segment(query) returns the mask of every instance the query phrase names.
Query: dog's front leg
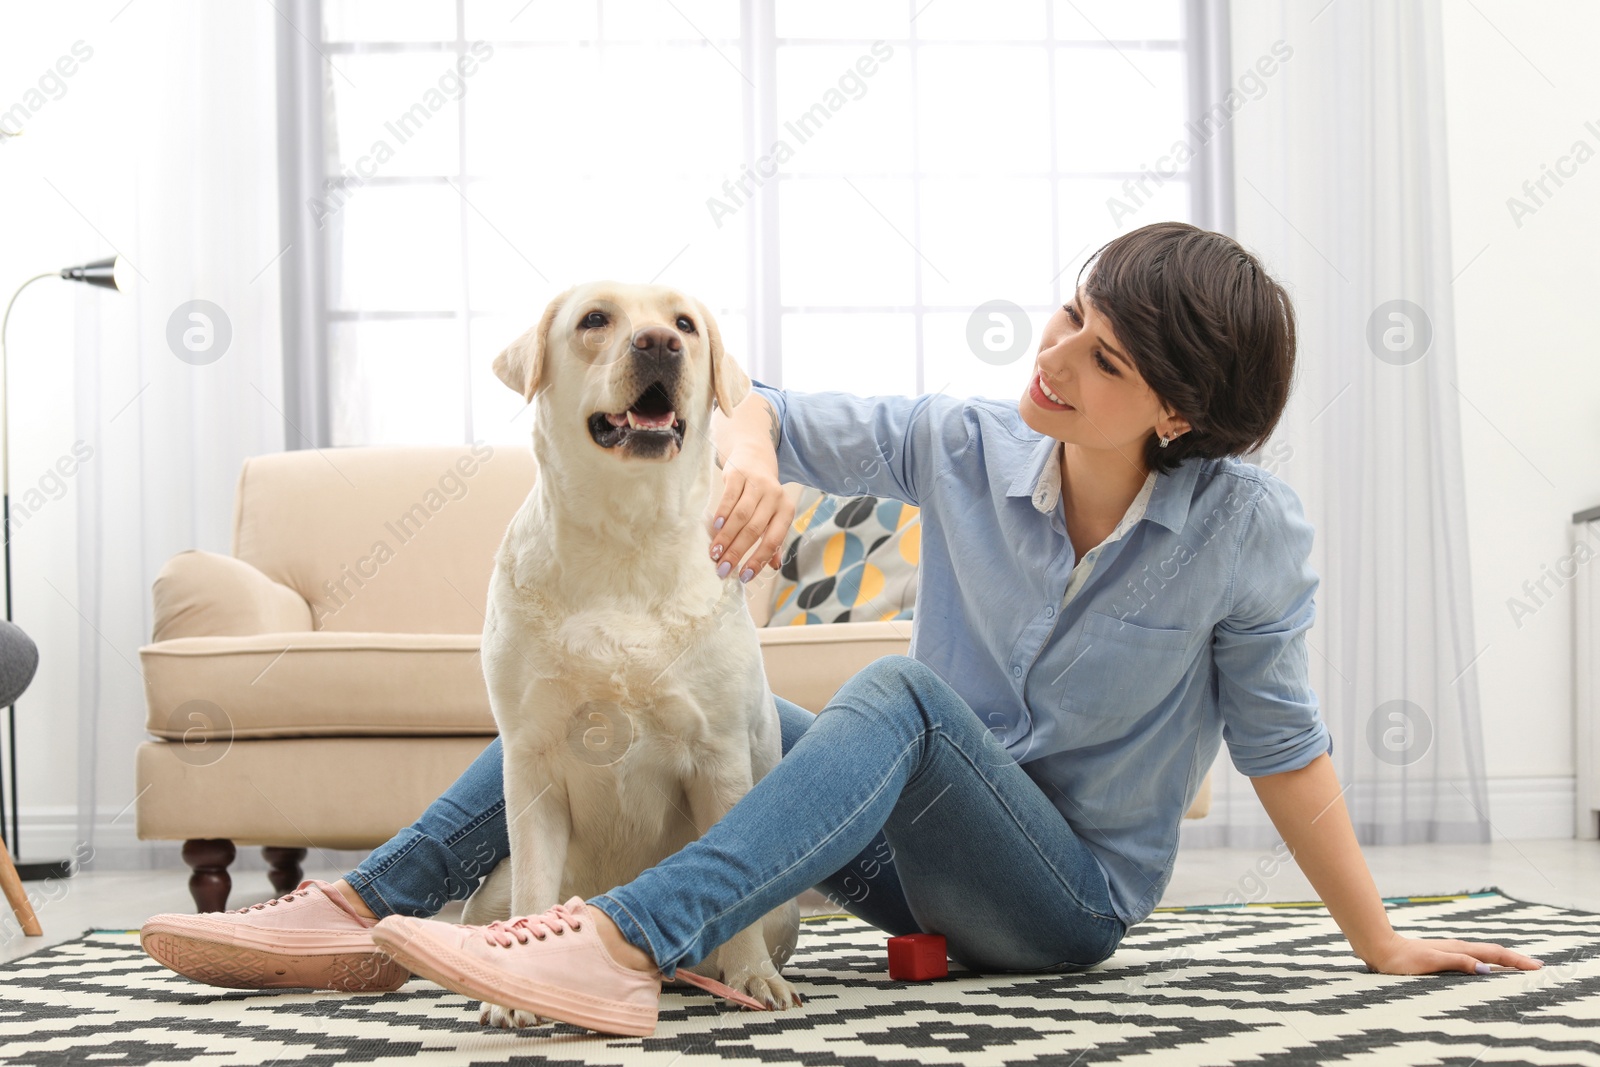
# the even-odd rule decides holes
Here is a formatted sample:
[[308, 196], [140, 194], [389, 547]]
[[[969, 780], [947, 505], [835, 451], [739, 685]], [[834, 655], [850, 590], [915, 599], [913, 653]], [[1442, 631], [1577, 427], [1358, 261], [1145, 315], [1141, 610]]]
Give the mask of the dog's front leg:
[[[565, 786], [550, 773], [550, 763], [536, 746], [503, 734], [507, 831], [510, 848], [511, 890], [511, 918], [543, 913], [562, 900], [560, 896], [570, 838], [570, 806]], [[551, 1021], [541, 1016], [484, 1001], [480, 1006], [480, 1023], [505, 1028], [531, 1026]]]
[[[713, 952], [722, 967], [724, 983], [775, 1008], [787, 1009], [801, 1003], [800, 995], [778, 972], [772, 962], [763, 931], [764, 915], [737, 933]], [[710, 761], [690, 778], [686, 791], [694, 824], [704, 832], [722, 818], [753, 786], [748, 755]]]

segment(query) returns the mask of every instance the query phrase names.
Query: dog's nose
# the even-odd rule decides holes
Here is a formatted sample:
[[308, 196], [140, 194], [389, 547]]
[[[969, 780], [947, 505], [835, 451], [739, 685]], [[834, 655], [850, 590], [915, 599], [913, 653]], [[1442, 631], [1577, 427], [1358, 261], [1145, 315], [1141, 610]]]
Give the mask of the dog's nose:
[[631, 344], [634, 349], [643, 352], [649, 352], [658, 356], [667, 356], [680, 355], [682, 348], [681, 340], [675, 332], [660, 326], [652, 326], [638, 330], [632, 337]]

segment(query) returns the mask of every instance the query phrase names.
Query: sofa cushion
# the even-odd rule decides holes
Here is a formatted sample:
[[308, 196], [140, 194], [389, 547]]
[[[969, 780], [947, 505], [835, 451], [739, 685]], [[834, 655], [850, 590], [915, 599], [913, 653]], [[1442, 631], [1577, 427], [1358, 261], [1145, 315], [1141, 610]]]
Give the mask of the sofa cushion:
[[808, 487], [801, 492], [791, 531], [784, 545], [782, 574], [776, 585], [769, 626], [808, 625], [912, 619], [920, 554], [920, 509], [896, 500], [871, 496], [839, 497]]
[[[479, 656], [480, 635], [304, 632], [250, 636], [177, 638], [140, 648], [147, 693], [147, 730], [158, 738], [200, 746], [212, 741], [300, 737], [493, 735], [498, 731], [490, 709]], [[906, 653], [912, 628], [909, 622], [872, 623], [758, 630], [769, 684], [776, 694], [812, 711], [820, 711], [843, 681], [880, 656]]]
[[194, 743], [217, 737], [239, 739], [286, 737], [469, 734], [492, 735], [496, 732], [479, 657], [480, 634], [306, 632], [249, 636], [176, 638], [140, 648], [147, 693], [147, 729], [157, 737]]

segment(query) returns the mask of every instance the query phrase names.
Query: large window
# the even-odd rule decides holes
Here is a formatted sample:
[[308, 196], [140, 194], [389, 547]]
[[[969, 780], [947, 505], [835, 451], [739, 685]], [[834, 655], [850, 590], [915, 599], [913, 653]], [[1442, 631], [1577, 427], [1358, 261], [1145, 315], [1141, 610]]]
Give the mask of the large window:
[[1107, 238], [1153, 220], [1190, 218], [1189, 169], [1172, 151], [1188, 134], [1183, 8], [1181, 1], [1040, 0], [1036, 2], [788, 0], [323, 0], [321, 41], [326, 98], [321, 195], [307, 200], [325, 241], [327, 390], [333, 445], [527, 439], [524, 404], [493, 377], [489, 362], [566, 285], [595, 278], [668, 282], [705, 301], [738, 359], [758, 378], [793, 388], [1017, 397], [1031, 360], [973, 351], [973, 312], [994, 300], [1019, 306], [1032, 339], [1070, 289], [1082, 262]]

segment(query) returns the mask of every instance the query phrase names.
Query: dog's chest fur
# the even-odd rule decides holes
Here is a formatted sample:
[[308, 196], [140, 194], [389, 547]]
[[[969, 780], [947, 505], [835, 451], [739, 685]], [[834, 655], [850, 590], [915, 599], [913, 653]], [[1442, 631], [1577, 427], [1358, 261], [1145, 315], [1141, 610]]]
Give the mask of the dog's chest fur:
[[533, 772], [561, 784], [567, 795], [573, 826], [564, 892], [598, 893], [632, 879], [639, 869], [675, 852], [700, 835], [690, 816], [685, 784], [695, 772], [753, 758], [749, 721], [752, 712], [773, 717], [756, 634], [738, 587], [724, 587], [722, 598], [710, 606], [634, 605], [606, 597], [584, 610], [559, 607], [540, 592], [492, 583], [484, 662], [487, 679], [497, 694], [496, 713], [509, 750], [534, 757]]

